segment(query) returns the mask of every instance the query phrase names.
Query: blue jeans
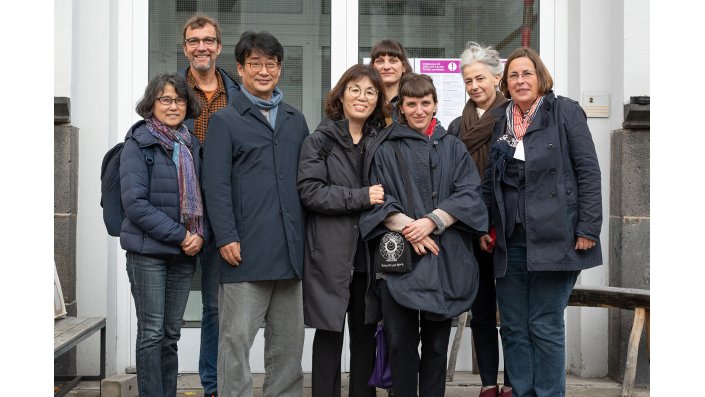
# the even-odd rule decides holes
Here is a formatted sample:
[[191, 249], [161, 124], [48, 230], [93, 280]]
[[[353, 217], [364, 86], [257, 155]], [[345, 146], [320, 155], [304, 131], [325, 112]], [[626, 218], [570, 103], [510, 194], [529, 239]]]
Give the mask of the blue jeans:
[[220, 267], [219, 260], [220, 254], [216, 246], [214, 240], [203, 248], [201, 259], [202, 283], [201, 295], [202, 293], [202, 309], [201, 332], [199, 366], [199, 375], [204, 392], [208, 395], [217, 392], [217, 366], [218, 344], [219, 329], [218, 314], [218, 294]]
[[501, 325], [500, 331], [502, 339], [505, 362], [505, 369], [511, 380], [513, 397], [534, 397], [565, 396], [565, 340], [564, 311], [567, 306], [569, 296], [576, 281], [579, 271], [527, 271], [525, 230], [518, 224], [507, 245], [508, 264], [505, 276], [496, 280], [496, 289]]
[[136, 308], [138, 330], [136, 344], [136, 364], [139, 396], [144, 397], [170, 397], [176, 395], [178, 364], [177, 343], [180, 338], [181, 325], [196, 264], [196, 258], [185, 255], [148, 256], [128, 251], [126, 267]]

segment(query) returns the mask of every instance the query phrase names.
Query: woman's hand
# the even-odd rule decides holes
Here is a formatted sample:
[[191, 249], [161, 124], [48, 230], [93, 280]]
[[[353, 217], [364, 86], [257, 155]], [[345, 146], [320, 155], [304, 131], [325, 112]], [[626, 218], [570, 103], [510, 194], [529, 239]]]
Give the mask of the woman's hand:
[[427, 218], [422, 218], [413, 221], [405, 226], [402, 230], [403, 236], [411, 243], [417, 243], [421, 241], [425, 238], [436, 229], [436, 224], [431, 220]]
[[197, 234], [191, 234], [187, 232], [187, 240], [186, 244], [182, 244], [182, 248], [187, 255], [192, 256], [196, 255], [201, 249], [203, 244], [203, 237]]
[[427, 236], [417, 242], [411, 243], [416, 253], [421, 256], [426, 254], [428, 250], [436, 256], [439, 254], [439, 248], [435, 242], [431, 237]]
[[373, 205], [383, 204], [384, 202], [384, 190], [381, 184], [376, 184], [378, 185], [373, 185], [369, 187], [369, 193], [370, 203]]
[[597, 244], [595, 243], [597, 242], [582, 236], [578, 236], [576, 240], [575, 250], [587, 250], [592, 248]]
[[480, 248], [481, 250], [492, 254], [494, 246], [494, 241], [490, 235], [488, 234], [484, 234], [486, 235], [482, 235], [479, 239]]

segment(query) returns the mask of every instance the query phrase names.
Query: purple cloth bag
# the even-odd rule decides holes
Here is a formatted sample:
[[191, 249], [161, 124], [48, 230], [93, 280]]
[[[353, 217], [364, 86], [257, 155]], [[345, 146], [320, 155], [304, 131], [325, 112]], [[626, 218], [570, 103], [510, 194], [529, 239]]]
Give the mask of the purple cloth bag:
[[376, 345], [376, 350], [375, 365], [371, 376], [368, 382], [368, 386], [386, 389], [392, 389], [392, 383], [391, 370], [389, 360], [389, 354], [386, 339], [384, 333], [384, 328], [383, 321], [380, 321], [377, 326], [375, 335]]

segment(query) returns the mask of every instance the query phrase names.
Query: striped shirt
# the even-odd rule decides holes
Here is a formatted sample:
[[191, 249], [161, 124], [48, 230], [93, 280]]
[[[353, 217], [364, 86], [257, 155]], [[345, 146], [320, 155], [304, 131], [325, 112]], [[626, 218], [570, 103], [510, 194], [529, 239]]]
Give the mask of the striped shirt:
[[518, 105], [513, 100], [512, 113], [512, 117], [506, 119], [511, 120], [511, 124], [508, 127], [512, 129], [517, 140], [522, 140], [522, 139], [530, 124], [536, 114], [538, 109], [543, 101], [544, 96], [540, 95], [534, 102], [525, 116]]

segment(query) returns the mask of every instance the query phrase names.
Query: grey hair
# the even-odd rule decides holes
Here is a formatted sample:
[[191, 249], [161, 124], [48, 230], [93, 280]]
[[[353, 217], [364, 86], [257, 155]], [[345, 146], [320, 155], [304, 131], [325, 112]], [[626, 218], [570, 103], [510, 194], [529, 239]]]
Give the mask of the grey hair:
[[466, 48], [462, 53], [460, 57], [461, 59], [460, 66], [461, 70], [470, 65], [476, 62], [481, 62], [487, 65], [490, 71], [494, 75], [502, 75], [503, 69], [499, 55], [499, 52], [494, 49], [490, 46], [484, 47], [477, 43], [472, 41], [466, 43]]

